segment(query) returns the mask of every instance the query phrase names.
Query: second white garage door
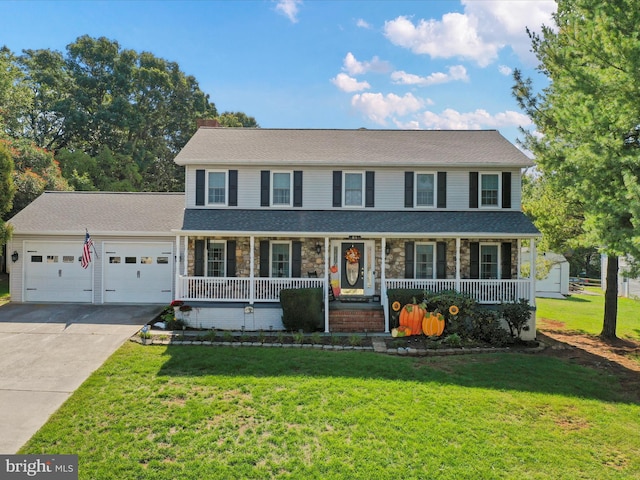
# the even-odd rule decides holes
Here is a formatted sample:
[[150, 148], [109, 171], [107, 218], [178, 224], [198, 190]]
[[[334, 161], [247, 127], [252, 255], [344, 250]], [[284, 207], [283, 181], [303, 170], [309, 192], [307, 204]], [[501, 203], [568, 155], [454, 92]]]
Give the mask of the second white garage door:
[[172, 301], [173, 265], [173, 243], [144, 243], [104, 242], [104, 303], [164, 303], [168, 304]]

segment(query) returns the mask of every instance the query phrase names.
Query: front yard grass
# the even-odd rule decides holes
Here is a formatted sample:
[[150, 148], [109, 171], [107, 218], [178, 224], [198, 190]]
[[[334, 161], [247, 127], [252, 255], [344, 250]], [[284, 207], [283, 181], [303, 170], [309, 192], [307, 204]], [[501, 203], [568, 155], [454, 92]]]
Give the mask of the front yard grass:
[[437, 357], [401, 357], [362, 352], [333, 352], [299, 349], [169, 346], [146, 346], [128, 342], [81, 386], [19, 453], [79, 454], [79, 479], [256, 479], [272, 478], [313, 479], [571, 479], [580, 478], [621, 479], [640, 478], [640, 445], [636, 438], [640, 427], [640, 406], [620, 390], [615, 378], [590, 369], [538, 354], [501, 354]]
[[[574, 294], [563, 300], [558, 299], [536, 298], [537, 310], [537, 318], [541, 321], [550, 320], [561, 323], [555, 325], [561, 329], [596, 335], [602, 332], [604, 311], [604, 296], [601, 290], [592, 289], [587, 294]], [[640, 340], [640, 301], [627, 298], [618, 298], [617, 337]]]

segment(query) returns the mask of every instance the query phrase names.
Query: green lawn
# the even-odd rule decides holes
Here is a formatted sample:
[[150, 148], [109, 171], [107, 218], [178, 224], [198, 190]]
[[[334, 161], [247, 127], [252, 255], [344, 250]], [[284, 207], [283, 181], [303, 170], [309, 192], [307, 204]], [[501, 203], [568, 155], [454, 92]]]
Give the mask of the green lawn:
[[143, 346], [128, 342], [82, 385], [20, 453], [79, 454], [80, 479], [256, 479], [275, 478], [308, 479], [617, 479], [640, 478], [640, 406], [622, 392], [614, 377], [539, 354], [502, 354], [417, 358], [390, 356], [366, 352], [331, 352], [302, 349], [177, 346]]
[[[604, 310], [604, 297], [602, 292], [594, 289], [591, 294], [575, 294], [563, 300], [536, 298], [538, 320], [549, 319], [561, 322], [565, 325], [561, 328], [595, 335], [599, 335], [602, 331]], [[620, 297], [618, 302], [617, 333], [618, 337], [640, 340], [640, 301]]]

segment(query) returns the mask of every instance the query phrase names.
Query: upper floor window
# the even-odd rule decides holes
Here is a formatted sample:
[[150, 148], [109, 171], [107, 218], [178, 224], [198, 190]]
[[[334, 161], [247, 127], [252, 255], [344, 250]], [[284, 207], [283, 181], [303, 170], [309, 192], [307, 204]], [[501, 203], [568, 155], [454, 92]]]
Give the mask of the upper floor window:
[[220, 171], [209, 171], [207, 179], [207, 190], [208, 194], [207, 198], [208, 204], [226, 205], [226, 172]]
[[225, 272], [226, 259], [225, 250], [226, 244], [223, 240], [219, 242], [215, 241], [209, 241], [207, 247], [207, 252], [206, 266], [207, 276], [212, 277], [225, 277]]
[[344, 206], [363, 207], [363, 189], [364, 185], [362, 173], [344, 173]]
[[416, 176], [416, 186], [415, 193], [416, 191], [415, 206], [432, 207], [435, 205], [436, 192], [435, 177], [434, 173], [418, 173]]
[[430, 279], [435, 278], [435, 263], [434, 244], [415, 244], [415, 278], [422, 279]]
[[277, 242], [271, 242], [271, 277], [291, 277], [291, 264], [290, 243], [286, 242], [281, 243]]
[[291, 206], [292, 174], [288, 172], [272, 172], [272, 205], [277, 206]]
[[500, 174], [481, 174], [480, 179], [480, 206], [487, 207], [495, 207], [499, 206], [500, 190]]

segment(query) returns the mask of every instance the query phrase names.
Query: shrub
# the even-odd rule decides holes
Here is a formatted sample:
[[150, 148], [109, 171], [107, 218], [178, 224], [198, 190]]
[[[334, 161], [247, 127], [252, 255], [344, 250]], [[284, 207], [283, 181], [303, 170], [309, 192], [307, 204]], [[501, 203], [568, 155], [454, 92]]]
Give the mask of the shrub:
[[311, 332], [323, 327], [324, 318], [322, 313], [323, 303], [323, 297], [322, 288], [299, 288], [297, 289], [283, 289], [280, 293], [280, 301], [283, 311], [283, 324], [286, 329], [292, 331], [298, 331]]
[[528, 299], [521, 299], [517, 302], [511, 303], [502, 303], [499, 308], [500, 313], [508, 325], [510, 330], [511, 336], [515, 338], [519, 338], [523, 328], [528, 322], [531, 317], [531, 311]]
[[485, 308], [478, 308], [474, 316], [468, 319], [468, 323], [470, 337], [488, 344], [499, 347], [507, 345], [513, 342], [512, 338], [506, 330], [501, 325], [496, 311]]

